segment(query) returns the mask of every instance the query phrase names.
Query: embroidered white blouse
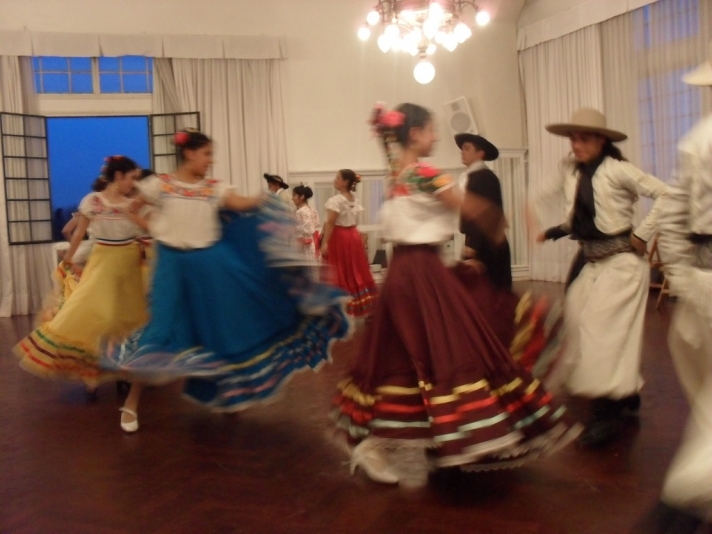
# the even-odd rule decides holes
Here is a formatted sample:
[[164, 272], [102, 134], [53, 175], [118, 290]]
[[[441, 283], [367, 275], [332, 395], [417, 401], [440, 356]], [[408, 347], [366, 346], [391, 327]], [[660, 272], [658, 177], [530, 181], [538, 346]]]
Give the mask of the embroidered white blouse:
[[396, 244], [439, 244], [452, 239], [455, 229], [453, 223], [453, 211], [437, 198], [437, 194], [457, 186], [452, 177], [427, 164], [419, 163], [406, 167], [390, 184], [389, 198], [385, 201], [381, 209], [380, 218], [384, 228], [383, 234], [385, 239]]
[[297, 235], [297, 238], [301, 240], [312, 240], [314, 234], [320, 226], [320, 222], [318, 212], [313, 208], [307, 205], [304, 205], [297, 210], [295, 214]]
[[133, 201], [127, 198], [117, 203], [112, 203], [107, 200], [102, 193], [93, 192], [82, 199], [78, 211], [90, 220], [88, 232], [93, 241], [100, 242], [116, 243], [129, 242], [141, 234], [143, 230], [129, 218], [128, 212]]
[[174, 175], [155, 175], [140, 181], [137, 185], [142, 196], [155, 207], [151, 215], [149, 224], [150, 232], [154, 239], [170, 247], [186, 250], [206, 248], [218, 241], [221, 236], [221, 224], [219, 218], [219, 212], [231, 188], [223, 182], [213, 179], [205, 179], [194, 184], [179, 181]]
[[358, 224], [360, 213], [365, 210], [354, 195], [353, 201], [349, 201], [345, 196], [340, 193], [329, 198], [325, 204], [325, 209], [338, 213], [336, 222], [336, 226], [348, 227], [352, 227]]
[[[660, 214], [669, 194], [670, 188], [655, 177], [644, 172], [628, 162], [606, 157], [596, 171], [592, 179], [595, 205], [595, 224], [597, 229], [608, 235], [618, 235], [630, 230], [642, 240], [649, 241], [655, 234]], [[553, 207], [563, 191], [567, 215], [566, 225], [571, 223], [578, 181], [578, 173], [574, 159], [568, 156], [560, 162], [558, 175], [543, 186], [537, 195], [534, 206], [540, 221], [545, 218], [545, 212]], [[634, 228], [634, 205], [639, 196], [655, 199], [652, 209], [638, 227]]]

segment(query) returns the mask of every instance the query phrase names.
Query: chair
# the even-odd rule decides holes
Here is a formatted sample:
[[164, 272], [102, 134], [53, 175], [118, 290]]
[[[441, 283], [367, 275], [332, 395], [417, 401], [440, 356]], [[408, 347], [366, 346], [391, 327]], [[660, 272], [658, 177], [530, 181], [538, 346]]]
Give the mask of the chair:
[[648, 262], [651, 270], [657, 270], [662, 275], [662, 281], [658, 281], [651, 278], [649, 288], [660, 290], [656, 304], [656, 310], [658, 310], [663, 302], [671, 293], [669, 287], [668, 281], [665, 275], [665, 269], [659, 253], [658, 244], [658, 236], [656, 235], [653, 241], [653, 243], [648, 253]]

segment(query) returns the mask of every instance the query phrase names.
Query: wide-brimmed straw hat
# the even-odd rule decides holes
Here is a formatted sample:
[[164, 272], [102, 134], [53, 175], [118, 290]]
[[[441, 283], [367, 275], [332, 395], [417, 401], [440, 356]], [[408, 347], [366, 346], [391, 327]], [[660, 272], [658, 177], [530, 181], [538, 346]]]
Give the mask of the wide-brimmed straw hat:
[[605, 116], [597, 110], [592, 108], [581, 108], [572, 113], [570, 122], [546, 125], [545, 129], [549, 132], [556, 135], [568, 137], [572, 133], [576, 132], [597, 133], [606, 137], [615, 142], [619, 142], [627, 139], [627, 135], [621, 132], [614, 130], [608, 128]]
[[709, 60], [699, 66], [694, 70], [686, 74], [683, 78], [683, 82], [690, 85], [705, 86], [712, 86], [712, 44], [710, 44], [709, 53]]

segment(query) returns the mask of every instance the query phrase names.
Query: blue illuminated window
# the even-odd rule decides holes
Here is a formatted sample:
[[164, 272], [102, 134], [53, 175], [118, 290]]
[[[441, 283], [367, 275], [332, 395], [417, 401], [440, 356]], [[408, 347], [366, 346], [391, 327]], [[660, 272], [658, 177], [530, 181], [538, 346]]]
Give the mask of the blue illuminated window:
[[33, 73], [36, 92], [40, 94], [128, 94], [153, 93], [153, 59], [143, 56], [103, 57], [98, 58], [78, 57], [77, 58], [45, 56], [32, 58]]
[[33, 57], [33, 71], [36, 92], [42, 94], [89, 94], [94, 92], [93, 82], [92, 59], [87, 57], [78, 57], [74, 58], [45, 56], [41, 57]]
[[152, 85], [153, 77], [153, 63], [152, 58], [141, 56], [125, 56], [121, 57], [98, 57], [100, 93], [151, 93], [153, 89]]

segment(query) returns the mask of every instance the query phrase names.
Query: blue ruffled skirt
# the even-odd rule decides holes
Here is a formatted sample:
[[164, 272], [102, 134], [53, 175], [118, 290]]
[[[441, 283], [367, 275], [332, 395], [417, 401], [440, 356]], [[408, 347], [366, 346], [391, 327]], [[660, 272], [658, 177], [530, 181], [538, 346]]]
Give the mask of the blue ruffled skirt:
[[151, 319], [145, 328], [135, 334], [122, 346], [108, 351], [104, 364], [109, 369], [126, 373], [140, 381], [158, 383], [189, 376], [184, 393], [191, 399], [215, 411], [233, 411], [270, 398], [295, 372], [308, 368], [316, 369], [330, 357], [331, 342], [348, 337], [352, 326], [344, 310], [350, 296], [336, 288], [316, 282], [313, 278], [314, 266], [290, 243], [294, 225], [290, 215], [279, 203], [269, 201], [255, 214], [224, 213], [223, 237], [210, 248], [184, 251], [158, 244], [151, 296]]

